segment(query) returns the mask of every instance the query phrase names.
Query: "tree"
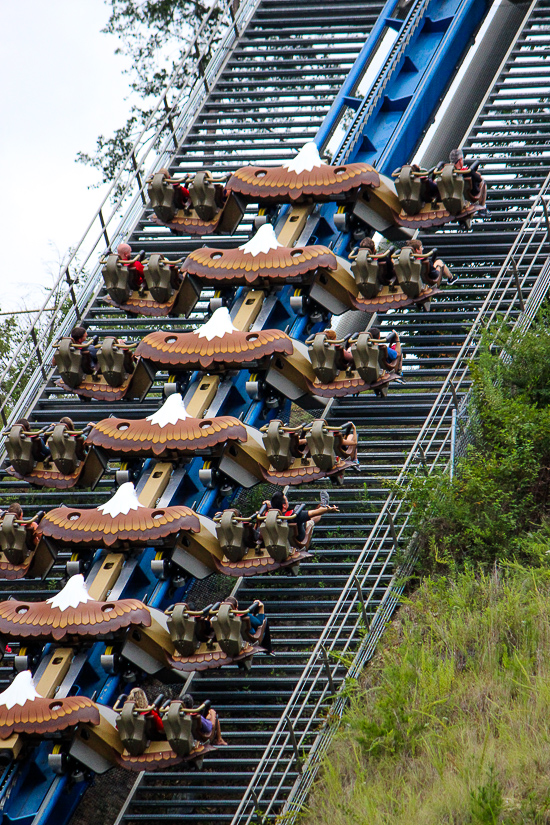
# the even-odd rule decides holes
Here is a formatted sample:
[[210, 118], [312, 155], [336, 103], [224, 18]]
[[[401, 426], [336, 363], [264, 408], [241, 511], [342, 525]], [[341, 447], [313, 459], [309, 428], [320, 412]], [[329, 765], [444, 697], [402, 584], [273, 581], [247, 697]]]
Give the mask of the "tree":
[[[102, 180], [96, 185], [113, 180], [153, 112], [157, 100], [164, 91], [171, 76], [175, 73], [174, 89], [181, 88], [195, 66], [196, 60], [201, 51], [206, 51], [200, 65], [205, 63], [226, 29], [221, 24], [223, 13], [231, 6], [239, 5], [231, 0], [132, 0], [109, 0], [111, 12], [109, 20], [103, 32], [117, 37], [120, 43], [115, 53], [125, 57], [130, 66], [123, 71], [130, 76], [130, 97], [133, 102], [127, 120], [111, 136], [99, 135], [94, 153], [78, 152], [76, 161], [92, 166], [101, 173]], [[154, 117], [147, 131], [146, 139], [152, 139], [166, 115], [166, 110], [162, 107]], [[193, 52], [184, 60], [185, 54], [205, 20], [208, 20]], [[166, 122], [157, 143], [170, 126]], [[171, 111], [172, 119], [178, 115], [179, 106]]]

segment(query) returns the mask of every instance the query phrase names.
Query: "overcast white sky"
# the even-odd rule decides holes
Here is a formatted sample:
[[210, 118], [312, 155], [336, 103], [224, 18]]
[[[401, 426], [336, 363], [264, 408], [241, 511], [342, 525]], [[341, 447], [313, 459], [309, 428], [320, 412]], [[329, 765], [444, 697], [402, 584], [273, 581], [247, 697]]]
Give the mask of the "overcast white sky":
[[128, 79], [122, 72], [126, 65], [123, 58], [114, 56], [117, 40], [99, 32], [108, 19], [108, 9], [103, 0], [27, 0], [15, 4], [5, 1], [0, 3], [0, 147], [2, 190], [0, 201], [0, 231], [3, 253], [0, 269], [0, 306], [2, 310], [37, 306], [42, 297], [35, 284], [49, 283], [49, 272], [59, 273], [58, 259], [69, 247], [77, 243], [101, 200], [100, 190], [86, 188], [100, 178], [95, 170], [74, 162], [78, 150], [92, 152], [98, 133], [108, 134], [126, 120]]

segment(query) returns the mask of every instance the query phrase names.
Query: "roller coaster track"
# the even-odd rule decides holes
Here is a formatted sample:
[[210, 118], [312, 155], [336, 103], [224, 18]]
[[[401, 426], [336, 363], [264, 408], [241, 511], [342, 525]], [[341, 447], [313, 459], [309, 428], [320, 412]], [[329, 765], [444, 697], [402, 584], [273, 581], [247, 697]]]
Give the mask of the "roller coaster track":
[[[467, 359], [475, 353], [481, 327], [495, 312], [526, 324], [547, 292], [548, 221], [542, 200], [548, 188], [548, 123], [543, 121], [548, 89], [542, 65], [550, 45], [550, 0], [537, 1], [465, 144], [467, 154], [481, 157], [490, 187], [491, 222], [477, 222], [468, 236], [451, 229], [424, 235], [424, 246], [435, 246], [461, 279], [437, 297], [429, 314], [412, 311], [391, 317], [406, 347], [405, 384], [393, 388], [385, 401], [362, 395], [333, 404], [327, 415], [331, 422], [353, 419], [360, 432], [360, 470], [331, 496], [341, 512], [327, 517], [315, 535], [316, 557], [303, 565], [300, 577], [266, 576], [243, 581], [238, 596], [244, 602], [261, 597], [271, 618], [277, 658], [256, 660], [249, 676], [228, 668], [193, 679], [192, 689], [197, 698], [210, 697], [219, 712], [228, 746], [212, 755], [201, 774], [175, 770], [139, 776], [118, 817], [120, 823], [140, 822], [153, 816], [164, 822], [250, 822], [259, 812], [270, 816], [281, 811], [286, 799], [291, 816], [302, 801], [329, 738], [323, 722], [340, 714], [344, 699], [332, 697], [368, 658], [396, 603], [393, 558], [396, 543], [405, 548], [413, 538], [405, 509], [388, 493], [387, 480], [405, 479], [403, 467], [427, 472], [450, 461], [455, 419], [453, 408], [462, 403], [469, 386]], [[231, 53], [171, 165], [172, 173], [203, 165], [221, 171], [268, 158], [280, 162], [313, 137], [382, 8], [382, 3], [317, 2], [317, 17], [304, 24], [304, 1], [263, 0]], [[189, 320], [162, 319], [162, 323], [127, 318], [94, 297], [87, 317], [99, 334], [117, 334], [137, 339], [158, 326], [181, 329], [200, 322], [208, 312], [209, 293], [205, 292]], [[147, 211], [136, 223], [131, 240], [135, 247], [177, 256], [203, 243], [175, 237], [152, 223]], [[34, 420], [42, 424], [68, 414], [80, 425], [92, 418], [90, 408], [64, 396], [50, 382], [34, 406]], [[90, 803], [104, 822], [110, 820], [123, 777], [120, 773], [96, 780], [74, 821], [92, 822]], [[2, 597], [43, 598], [59, 585], [65, 560], [61, 558], [47, 584], [21, 581], [2, 587]], [[15, 494], [24, 506], [56, 506], [62, 497], [57, 493], [36, 494], [3, 476], [0, 485], [3, 497]], [[162, 377], [142, 405], [118, 405], [119, 414], [141, 417], [159, 408]], [[93, 493], [64, 494], [62, 499], [95, 506], [107, 497], [110, 483], [103, 481]], [[236, 237], [215, 239], [220, 246], [232, 246], [246, 237], [251, 224], [245, 220]], [[109, 415], [107, 405], [93, 404], [93, 419]], [[0, 677], [5, 684], [10, 677], [10, 657], [4, 659]], [[318, 490], [310, 487], [299, 496], [309, 503], [317, 498]], [[288, 85], [296, 83], [297, 92], [288, 95]], [[355, 586], [358, 579], [365, 612]]]

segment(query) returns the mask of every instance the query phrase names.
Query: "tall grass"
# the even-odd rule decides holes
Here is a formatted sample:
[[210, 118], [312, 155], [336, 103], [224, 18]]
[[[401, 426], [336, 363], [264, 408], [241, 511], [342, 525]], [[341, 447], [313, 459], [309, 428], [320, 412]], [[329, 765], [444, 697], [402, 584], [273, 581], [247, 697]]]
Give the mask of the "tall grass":
[[550, 573], [544, 569], [530, 570], [512, 565], [503, 572], [477, 576], [465, 570], [452, 578], [427, 579], [406, 603], [384, 638], [385, 643], [367, 668], [326, 762], [303, 819], [307, 825], [439, 825], [443, 823], [550, 823]]

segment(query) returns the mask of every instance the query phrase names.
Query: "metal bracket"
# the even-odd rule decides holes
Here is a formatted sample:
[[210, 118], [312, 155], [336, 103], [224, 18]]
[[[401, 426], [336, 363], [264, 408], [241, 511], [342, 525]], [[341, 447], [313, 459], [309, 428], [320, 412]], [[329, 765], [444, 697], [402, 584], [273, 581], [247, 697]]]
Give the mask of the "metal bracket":
[[389, 523], [390, 532], [395, 550], [396, 552], [399, 548], [398, 540], [394, 521], [392, 514], [388, 510], [387, 514]]
[[419, 444], [418, 451], [420, 454], [420, 458], [423, 471], [426, 476], [428, 476], [427, 463], [425, 454], [423, 449]]
[[369, 623], [368, 616], [365, 603], [361, 585], [357, 576], [354, 576], [353, 580], [357, 591], [358, 597], [360, 603], [363, 620], [366, 628], [368, 628]]
[[299, 751], [298, 744], [293, 726], [291, 720], [286, 715], [284, 721], [288, 729], [290, 741], [294, 752], [296, 769], [298, 773], [301, 773], [303, 769], [303, 764], [300, 755]]
[[325, 670], [330, 691], [330, 695], [335, 695], [337, 691], [334, 682], [330, 668], [330, 665], [327, 652], [325, 647], [321, 643], [320, 648], [321, 654], [323, 661], [323, 665]]
[[511, 262], [513, 270], [515, 283], [518, 295], [520, 307], [522, 312], [526, 311], [525, 310], [525, 306], [521, 289], [521, 286], [519, 278], [519, 274], [516, 263], [512, 257]]

